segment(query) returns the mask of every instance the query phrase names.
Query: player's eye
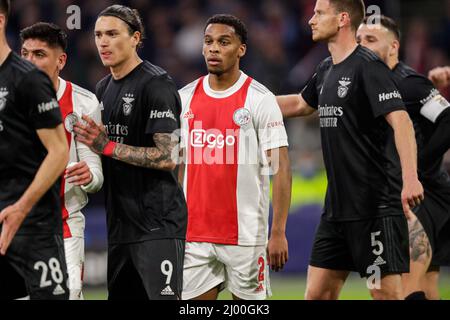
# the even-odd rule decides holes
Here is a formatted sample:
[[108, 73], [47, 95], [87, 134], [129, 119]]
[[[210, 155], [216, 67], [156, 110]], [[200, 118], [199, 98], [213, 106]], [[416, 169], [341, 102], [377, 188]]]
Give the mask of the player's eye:
[[220, 40], [220, 44], [224, 46], [226, 46], [230, 44], [230, 42], [226, 40], [222, 40], [221, 42]]
[[205, 39], [204, 42], [205, 44], [210, 45], [212, 44], [212, 40], [210, 39]]

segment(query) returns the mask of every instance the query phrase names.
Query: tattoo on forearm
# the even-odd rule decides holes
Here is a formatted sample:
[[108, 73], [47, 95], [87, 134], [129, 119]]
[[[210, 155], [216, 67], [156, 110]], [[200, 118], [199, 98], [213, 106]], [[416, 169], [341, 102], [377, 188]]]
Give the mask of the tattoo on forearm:
[[431, 246], [427, 235], [423, 227], [418, 219], [409, 224], [409, 237], [410, 253], [412, 261], [424, 263], [430, 258], [431, 254]]
[[155, 143], [156, 147], [152, 148], [142, 147], [136, 147], [119, 144], [116, 147], [114, 151], [113, 158], [117, 159], [136, 166], [162, 170], [172, 170], [174, 163], [171, 158], [172, 154], [172, 150], [176, 147], [178, 141], [172, 141], [171, 134], [155, 134], [153, 138]]
[[102, 153], [105, 147], [109, 140], [108, 137], [105, 132], [101, 131], [97, 138], [93, 141], [92, 147], [94, 151], [98, 153]]

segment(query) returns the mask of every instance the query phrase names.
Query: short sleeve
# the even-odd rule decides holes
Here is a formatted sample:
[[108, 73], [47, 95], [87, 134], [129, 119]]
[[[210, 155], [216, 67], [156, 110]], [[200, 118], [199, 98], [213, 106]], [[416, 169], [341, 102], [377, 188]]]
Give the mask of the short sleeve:
[[40, 70], [33, 70], [27, 74], [18, 87], [18, 93], [20, 97], [20, 100], [28, 115], [33, 126], [36, 130], [46, 128], [54, 128], [62, 123], [62, 117], [58, 102], [56, 97], [56, 93], [48, 76]]
[[373, 115], [375, 118], [386, 115], [391, 112], [399, 110], [405, 110], [404, 104], [399, 90], [395, 82], [393, 73], [384, 63], [379, 60], [370, 61], [366, 64], [361, 72], [364, 89], [368, 98], [372, 111]]
[[288, 140], [281, 111], [276, 101], [275, 96], [271, 93], [267, 93], [264, 97], [256, 109], [256, 128], [261, 149], [264, 151], [288, 146]]
[[404, 88], [403, 98], [409, 111], [412, 108], [419, 110], [413, 110], [414, 113], [419, 113], [431, 122], [435, 123], [444, 110], [450, 107], [450, 105], [446, 98], [442, 96], [429, 79], [421, 76], [413, 76], [405, 79], [403, 84]]
[[318, 73], [316, 72], [311, 78], [301, 92], [301, 95], [308, 105], [315, 109], [319, 108], [318, 107], [318, 98], [317, 85], [317, 81]]
[[179, 94], [173, 81], [167, 76], [154, 78], [150, 81], [148, 86], [146, 86], [145, 98], [147, 119], [146, 128], [146, 134], [163, 133], [171, 133], [180, 128], [181, 103]]

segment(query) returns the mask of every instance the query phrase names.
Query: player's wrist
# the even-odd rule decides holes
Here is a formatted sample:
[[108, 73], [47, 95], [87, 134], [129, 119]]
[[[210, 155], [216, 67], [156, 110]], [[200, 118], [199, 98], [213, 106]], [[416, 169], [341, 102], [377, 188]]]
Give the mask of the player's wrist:
[[116, 147], [117, 143], [113, 142], [114, 141], [109, 141], [105, 146], [102, 152], [103, 155], [108, 157], [112, 157], [114, 153], [114, 151]]

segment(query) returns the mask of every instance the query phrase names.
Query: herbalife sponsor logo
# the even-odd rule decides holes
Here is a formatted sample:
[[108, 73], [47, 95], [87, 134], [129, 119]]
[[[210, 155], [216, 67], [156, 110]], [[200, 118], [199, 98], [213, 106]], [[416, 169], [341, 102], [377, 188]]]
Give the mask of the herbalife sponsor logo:
[[53, 109], [59, 108], [59, 105], [55, 98], [51, 100], [51, 101], [46, 103], [42, 103], [38, 105], [38, 112], [41, 113], [47, 112]]
[[323, 106], [319, 106], [320, 126], [323, 128], [334, 127], [338, 127], [338, 119], [344, 115], [344, 112], [343, 107], [333, 106], [329, 106], [326, 104]]
[[379, 94], [379, 102], [382, 102], [393, 99], [402, 99], [401, 95], [396, 89], [396, 91], [389, 93], [385, 93]]
[[166, 111], [162, 111], [152, 110], [150, 113], [150, 119], [171, 119], [175, 121], [176, 121], [176, 119], [174, 114], [170, 109]]
[[168, 285], [161, 291], [160, 295], [165, 296], [171, 296], [175, 295], [175, 294], [171, 288], [170, 285]]

